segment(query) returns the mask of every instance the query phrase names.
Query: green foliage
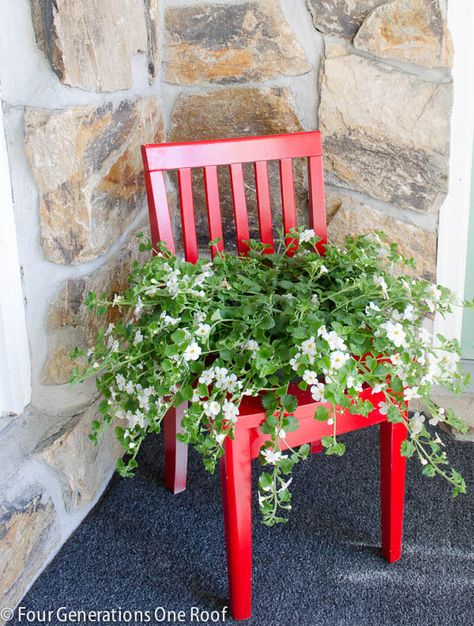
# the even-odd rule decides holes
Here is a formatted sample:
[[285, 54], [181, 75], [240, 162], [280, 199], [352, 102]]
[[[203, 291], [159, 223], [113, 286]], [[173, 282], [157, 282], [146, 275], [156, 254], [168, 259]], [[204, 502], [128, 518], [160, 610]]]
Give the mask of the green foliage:
[[[348, 239], [343, 249], [328, 244], [324, 258], [315, 253], [316, 238], [311, 230], [292, 232], [300, 247], [290, 257], [282, 240], [275, 254], [264, 254], [264, 245], [250, 241], [248, 257], [218, 253], [212, 262], [202, 258], [192, 265], [175, 257], [160, 243], [156, 255], [142, 264], [134, 263], [126, 291], [111, 298], [89, 292], [85, 303], [100, 316], [113, 307], [120, 320], [101, 329], [94, 348], [73, 350], [72, 358], [82, 357], [88, 364], [74, 368], [73, 383], [94, 376], [102, 398], [98, 419], [93, 422], [90, 437], [93, 442], [112, 423], [125, 454], [116, 465], [121, 476], [133, 476], [141, 443], [149, 433], [160, 433], [162, 420], [169, 408], [187, 402], [178, 439], [194, 446], [202, 456], [205, 467], [212, 472], [223, 453], [224, 439], [234, 436], [234, 427], [249, 396], [261, 395], [266, 417], [259, 428], [267, 436], [259, 457], [263, 467], [259, 482], [259, 501], [263, 522], [268, 525], [286, 521], [285, 515], [291, 508], [291, 474], [295, 464], [309, 457], [309, 444], [294, 450], [290, 442], [299, 425], [295, 415], [301, 391], [318, 403], [313, 418], [326, 427], [322, 443], [326, 454], [341, 456], [346, 446], [338, 440], [338, 421], [345, 412], [366, 416], [378, 410], [392, 423], [405, 423], [410, 434], [400, 450], [405, 457], [418, 456], [426, 476], [441, 475], [451, 483], [455, 494], [466, 492], [463, 479], [449, 464], [436, 428], [440, 422], [462, 431], [467, 426], [452, 412], [430, 405], [429, 394], [434, 383], [457, 392], [462, 390], [467, 378], [458, 370], [459, 344], [439, 336], [435, 346], [422, 324], [432, 313], [448, 314], [456, 302], [449, 290], [403, 273], [414, 264], [401, 258], [396, 244], [386, 242], [382, 232]], [[407, 403], [410, 398], [422, 398], [431, 415], [430, 424], [418, 413], [407, 419]], [[150, 243], [141, 237], [140, 250], [151, 250]]]

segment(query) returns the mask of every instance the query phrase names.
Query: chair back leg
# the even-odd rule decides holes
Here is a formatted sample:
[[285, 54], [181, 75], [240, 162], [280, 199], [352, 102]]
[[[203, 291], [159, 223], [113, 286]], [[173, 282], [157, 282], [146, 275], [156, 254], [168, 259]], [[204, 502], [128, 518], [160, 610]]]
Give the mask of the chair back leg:
[[402, 423], [395, 424], [383, 421], [380, 425], [380, 459], [381, 481], [381, 516], [382, 538], [382, 553], [385, 559], [389, 562], [397, 561], [401, 557], [402, 547], [403, 519], [404, 507], [406, 458], [401, 455], [401, 446], [407, 435], [407, 427]]
[[252, 577], [252, 492], [251, 469], [250, 431], [245, 429], [236, 430], [234, 440], [225, 439], [225, 453], [221, 463], [221, 475], [226, 545], [230, 602], [232, 615], [235, 620], [246, 619], [251, 616]]
[[165, 449], [164, 464], [164, 478], [165, 486], [174, 494], [180, 493], [186, 489], [188, 446], [176, 439], [176, 435], [182, 431], [181, 423], [184, 411], [187, 409], [187, 401], [176, 408], [170, 408], [164, 418], [164, 445]]

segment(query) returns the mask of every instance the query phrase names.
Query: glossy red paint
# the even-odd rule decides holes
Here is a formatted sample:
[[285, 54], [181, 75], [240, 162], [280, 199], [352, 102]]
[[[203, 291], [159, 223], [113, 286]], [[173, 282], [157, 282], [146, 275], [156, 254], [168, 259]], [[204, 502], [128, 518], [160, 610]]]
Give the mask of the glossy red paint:
[[[185, 258], [192, 263], [198, 259], [198, 249], [193, 202], [191, 168], [204, 168], [204, 176], [210, 241], [222, 236], [222, 225], [217, 170], [221, 166], [229, 167], [237, 238], [237, 248], [240, 253], [246, 253], [249, 230], [242, 163], [254, 163], [254, 169], [261, 241], [270, 245], [269, 254], [273, 251], [272, 211], [268, 175], [268, 160], [279, 160], [284, 229], [286, 233], [297, 224], [292, 158], [308, 157], [309, 201], [309, 223], [320, 238], [317, 248], [322, 255], [327, 239], [321, 140], [319, 131], [286, 135], [142, 146], [152, 242], [164, 241], [174, 253], [175, 245], [163, 174], [166, 170], [178, 170], [180, 210]], [[235, 619], [245, 619], [251, 617], [252, 569], [252, 525], [251, 461], [257, 457], [266, 436], [259, 431], [265, 416], [260, 397], [245, 397], [240, 406], [240, 414], [235, 430], [235, 438], [226, 440], [221, 472], [230, 597], [232, 614]], [[401, 444], [406, 437], [405, 424], [392, 424], [376, 409], [366, 417], [355, 415], [337, 407], [337, 434], [380, 424], [382, 553], [389, 562], [397, 560], [401, 554], [405, 475], [405, 460], [400, 453]], [[311, 452], [321, 452], [321, 437], [333, 434], [333, 426], [313, 420], [314, 412], [320, 404], [313, 401], [309, 392], [299, 390], [295, 384], [288, 390], [298, 398], [298, 407], [294, 415], [299, 421], [299, 430], [287, 434], [285, 447], [311, 443]], [[186, 488], [186, 446], [176, 441], [184, 406], [167, 414], [165, 421], [165, 483], [174, 494]], [[371, 399], [375, 407], [385, 397], [366, 388], [361, 395]], [[222, 239], [215, 248], [222, 250], [225, 244]], [[298, 244], [290, 235], [286, 243]]]

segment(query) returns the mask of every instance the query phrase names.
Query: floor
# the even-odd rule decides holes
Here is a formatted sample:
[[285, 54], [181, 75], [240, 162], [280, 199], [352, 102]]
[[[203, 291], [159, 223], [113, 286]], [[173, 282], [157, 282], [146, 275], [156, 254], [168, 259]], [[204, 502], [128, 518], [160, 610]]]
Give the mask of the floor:
[[[294, 507], [289, 524], [269, 529], [254, 521], [254, 611], [250, 626], [328, 625], [381, 626], [466, 626], [474, 622], [474, 444], [453, 441], [446, 446], [454, 466], [462, 472], [470, 488], [468, 495], [452, 499], [446, 484], [440, 480], [421, 477], [419, 464], [413, 460], [408, 463], [404, 553], [400, 562], [389, 566], [379, 554], [378, 431], [376, 427], [346, 435], [347, 453], [340, 459], [316, 455], [296, 469], [293, 487]], [[53, 610], [49, 624], [64, 624], [63, 615], [53, 615], [60, 606], [75, 610], [118, 609], [143, 612], [143, 616], [124, 613], [113, 624], [235, 623], [228, 617], [222, 621], [222, 609], [228, 604], [219, 479], [206, 474], [195, 454], [191, 454], [189, 489], [176, 497], [165, 491], [161, 483], [162, 451], [159, 438], [149, 439], [142, 453], [139, 474], [133, 479], [114, 478], [103, 498], [20, 603], [29, 610]], [[165, 611], [181, 611], [168, 617]], [[16, 619], [9, 624], [27, 623]], [[197, 610], [209, 611], [199, 616]]]

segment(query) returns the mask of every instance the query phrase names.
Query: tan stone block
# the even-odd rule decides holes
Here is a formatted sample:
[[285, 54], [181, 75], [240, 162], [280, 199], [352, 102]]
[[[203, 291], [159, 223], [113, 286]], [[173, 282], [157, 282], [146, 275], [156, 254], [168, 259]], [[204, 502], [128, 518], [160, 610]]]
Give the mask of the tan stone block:
[[74, 367], [83, 361], [72, 361], [68, 355], [75, 346], [86, 347], [93, 345], [99, 329], [118, 318], [120, 310], [113, 308], [108, 310], [104, 316], [98, 317], [94, 311], [89, 311], [84, 302], [90, 290], [98, 294], [107, 293], [110, 297], [115, 293], [121, 293], [127, 286], [133, 259], [145, 257], [138, 252], [139, 241], [133, 235], [119, 252], [113, 256], [97, 270], [83, 277], [68, 280], [49, 305], [47, 317], [48, 341], [48, 356], [43, 367], [41, 378], [43, 384], [64, 384], [69, 382]]
[[165, 79], [169, 82], [179, 84], [198, 84], [261, 81], [283, 75], [301, 74], [311, 69], [305, 59], [304, 52], [284, 17], [278, 2], [274, 0], [261, 0], [235, 4], [205, 4], [186, 6], [167, 7], [165, 15], [166, 39], [166, 62]]
[[97, 418], [98, 410], [98, 403], [94, 403], [85, 413], [75, 416], [62, 425], [58, 430], [48, 433], [38, 445], [35, 452], [38, 456], [49, 464], [59, 475], [62, 482], [65, 506], [68, 511], [78, 509], [92, 502], [99, 494], [113, 471], [116, 461], [121, 454], [121, 447], [115, 436], [114, 426], [101, 436], [96, 446], [89, 438], [92, 421]]
[[431, 68], [438, 67], [451, 67], [453, 51], [451, 38], [447, 29], [446, 18], [438, 0], [394, 0], [376, 8], [366, 18], [354, 39], [354, 46], [383, 58], [399, 60]]
[[379, 5], [383, 4], [388, 0], [306, 0], [308, 8], [311, 14], [315, 28], [323, 33], [340, 37], [350, 40], [354, 37], [363, 21], [370, 12]]
[[375, 230], [383, 230], [391, 241], [398, 243], [401, 253], [408, 258], [414, 257], [417, 267], [415, 272], [408, 268], [403, 270], [432, 281], [436, 279], [436, 260], [437, 238], [436, 233], [427, 231], [413, 225], [394, 218], [352, 197], [351, 192], [327, 186], [326, 191], [326, 199], [328, 215], [328, 236], [330, 241], [338, 245], [342, 245], [346, 236], [350, 235], [354, 236], [366, 234]]
[[0, 504], [0, 590], [1, 606], [13, 608], [21, 599], [30, 585], [47, 561], [61, 539], [60, 532], [56, 524], [56, 512], [51, 500], [42, 496], [39, 488], [34, 495], [26, 498]]
[[164, 128], [160, 104], [154, 96], [134, 101], [123, 101], [116, 105], [109, 103], [98, 106], [84, 106], [51, 112], [39, 109], [27, 109], [25, 116], [25, 148], [40, 194], [41, 243], [47, 259], [56, 263], [78, 264], [89, 261], [104, 253], [132, 222], [146, 203], [140, 144], [164, 141]]
[[83, 89], [99, 91], [113, 91], [130, 88], [132, 84], [132, 70], [131, 65], [133, 54], [147, 51], [147, 24], [142, 0], [32, 0], [32, 13], [37, 43], [50, 62], [54, 71], [65, 84]]
[[377, 199], [400, 207], [422, 212], [433, 212], [439, 209], [447, 191], [449, 160], [450, 116], [452, 101], [452, 83], [433, 83], [375, 61], [353, 54], [342, 46], [328, 43], [321, 79], [321, 99], [319, 109], [319, 120], [324, 142], [325, 169], [331, 183], [351, 188]]

